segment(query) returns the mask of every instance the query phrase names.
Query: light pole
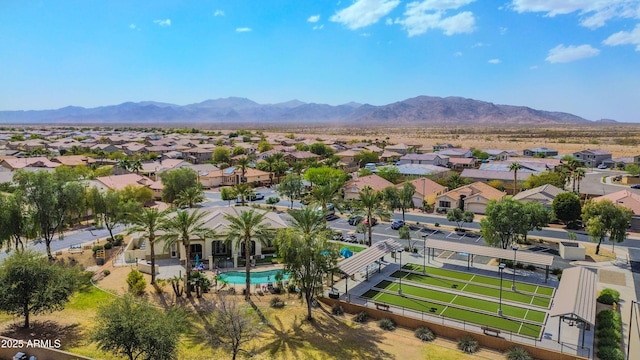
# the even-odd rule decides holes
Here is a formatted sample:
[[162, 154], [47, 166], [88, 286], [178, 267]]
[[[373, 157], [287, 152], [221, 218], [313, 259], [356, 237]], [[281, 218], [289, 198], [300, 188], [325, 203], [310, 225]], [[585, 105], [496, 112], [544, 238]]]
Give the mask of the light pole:
[[426, 240], [427, 236], [426, 234], [422, 236], [423, 238], [423, 274], [426, 274], [426, 256], [427, 258], [426, 249]]
[[500, 291], [499, 304], [498, 315], [501, 316], [502, 316], [502, 285], [503, 273], [505, 266], [504, 262], [499, 264], [500, 282]]
[[518, 246], [517, 245], [513, 245], [512, 248], [514, 251], [513, 270], [513, 276], [512, 291], [516, 291], [516, 285], [515, 281], [516, 277], [516, 255], [518, 248]]
[[[399, 295], [402, 295], [402, 287], [401, 289], [402, 282], [401, 284], [402, 276], [402, 272], [400, 271], [399, 283], [399, 287], [398, 292]], [[400, 249], [396, 251], [400, 254], [399, 258], [400, 264], [400, 269], [401, 271], [402, 267], [402, 257], [403, 249]]]

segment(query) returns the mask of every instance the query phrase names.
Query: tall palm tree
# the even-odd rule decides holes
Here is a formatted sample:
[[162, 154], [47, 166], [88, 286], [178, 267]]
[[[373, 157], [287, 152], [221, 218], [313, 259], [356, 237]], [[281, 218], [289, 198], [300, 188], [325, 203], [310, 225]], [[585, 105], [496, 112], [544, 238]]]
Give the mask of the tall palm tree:
[[575, 169], [573, 173], [574, 185], [577, 181], [577, 189], [578, 195], [580, 192], [580, 184], [581, 180], [585, 177], [586, 173], [584, 168], [578, 167], [580, 168]]
[[368, 240], [368, 246], [372, 246], [372, 220], [376, 215], [381, 216], [385, 214], [383, 207], [380, 206], [383, 200], [382, 193], [373, 189], [369, 186], [365, 186], [359, 193], [358, 204], [357, 202], [358, 212], [363, 214], [367, 220]]
[[304, 162], [300, 161], [296, 161], [292, 163], [292, 171], [298, 175], [301, 175], [305, 167], [305, 166]]
[[178, 207], [188, 206], [189, 208], [193, 208], [196, 203], [204, 202], [205, 198], [204, 193], [202, 189], [199, 185], [193, 186], [187, 188], [183, 190], [178, 194], [176, 198], [175, 203]]
[[160, 241], [164, 242], [164, 249], [168, 252], [173, 245], [182, 244], [185, 250], [185, 264], [187, 279], [187, 296], [191, 296], [191, 288], [189, 281], [191, 273], [190, 258], [190, 247], [192, 237], [203, 240], [215, 237], [215, 233], [213, 229], [204, 227], [205, 222], [204, 218], [208, 213], [196, 211], [182, 211], [178, 210], [175, 216], [167, 218], [160, 227], [166, 233], [158, 237]]
[[517, 162], [512, 162], [509, 167], [509, 171], [513, 171], [514, 173], [514, 196], [517, 192], [517, 172], [524, 167], [519, 163]]
[[275, 233], [268, 223], [264, 221], [266, 214], [265, 212], [256, 212], [254, 208], [249, 210], [243, 211], [235, 216], [232, 214], [225, 214], [224, 218], [230, 222], [222, 236], [227, 244], [235, 245], [238, 249], [244, 244], [246, 275], [246, 283], [245, 300], [250, 301], [250, 269], [251, 245], [252, 241], [258, 241], [262, 243], [266, 243], [274, 237]]
[[307, 207], [303, 209], [291, 209], [287, 211], [292, 218], [292, 228], [297, 232], [304, 236], [312, 234], [317, 234], [327, 229], [323, 213], [316, 210], [311, 207]]
[[578, 160], [574, 158], [574, 159], [569, 160], [566, 165], [569, 173], [572, 184], [572, 191], [575, 192], [576, 190], [576, 182], [575, 171], [581, 167], [582, 163]]
[[137, 159], [137, 160], [130, 162], [129, 167], [130, 170], [136, 172], [134, 173], [139, 174], [139, 171], [142, 170], [143, 165], [140, 159]]
[[118, 167], [119, 167], [126, 172], [130, 171], [131, 163], [128, 159], [124, 158], [119, 160], [118, 161]]
[[235, 165], [241, 170], [241, 183], [245, 181], [242, 180], [244, 179], [246, 174], [246, 170], [249, 166], [250, 162], [249, 158], [245, 156], [238, 158]]
[[[341, 187], [342, 183], [338, 181], [330, 181], [319, 184], [314, 184], [311, 190], [311, 194], [312, 202], [320, 206], [324, 215], [328, 214], [327, 213], [327, 208], [329, 203], [335, 203], [339, 201], [339, 191]], [[325, 220], [326, 223], [326, 217]]]
[[155, 271], [155, 247], [157, 238], [156, 235], [165, 220], [169, 210], [160, 211], [155, 208], [144, 208], [142, 212], [136, 212], [129, 215], [129, 220], [132, 225], [126, 233], [130, 234], [138, 232], [142, 233], [147, 242], [150, 249], [150, 255], [152, 272], [151, 277], [151, 285], [155, 284], [156, 275]]
[[280, 181], [280, 177], [290, 168], [288, 163], [286, 161], [282, 160], [273, 164], [273, 170], [275, 171], [276, 177], [278, 184]]

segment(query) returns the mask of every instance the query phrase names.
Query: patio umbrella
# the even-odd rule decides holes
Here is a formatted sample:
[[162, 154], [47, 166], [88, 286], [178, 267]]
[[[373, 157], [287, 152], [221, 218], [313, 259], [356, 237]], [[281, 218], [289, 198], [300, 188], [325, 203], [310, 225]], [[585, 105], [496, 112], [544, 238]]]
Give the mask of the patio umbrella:
[[199, 256], [200, 255], [196, 254], [195, 259], [195, 265], [197, 268], [200, 264], [200, 261]]
[[340, 253], [344, 258], [348, 258], [352, 256], [353, 256], [353, 252], [349, 249], [348, 248], [345, 248], [341, 249]]

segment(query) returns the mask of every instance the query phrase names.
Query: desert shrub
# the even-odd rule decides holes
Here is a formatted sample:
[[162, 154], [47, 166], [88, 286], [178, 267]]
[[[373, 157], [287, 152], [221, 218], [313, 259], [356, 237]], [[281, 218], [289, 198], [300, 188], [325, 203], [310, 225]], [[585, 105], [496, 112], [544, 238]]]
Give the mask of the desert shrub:
[[362, 311], [360, 312], [354, 316], [353, 321], [357, 322], [358, 323], [365, 323], [368, 318], [368, 314], [366, 311]]
[[530, 264], [526, 266], [526, 270], [532, 271], [536, 271], [536, 269], [537, 269], [535, 265]]
[[113, 244], [112, 242], [108, 242], [104, 245], [104, 249], [107, 250], [111, 249], [113, 248]]
[[103, 274], [105, 277], [109, 275], [110, 275], [111, 271], [110, 273], [110, 270], [103, 270]]
[[611, 309], [605, 309], [607, 310], [603, 310], [598, 313], [596, 318], [599, 323], [601, 321], [612, 320], [616, 322], [620, 322], [621, 320], [621, 316], [618, 312]]
[[601, 360], [624, 360], [624, 355], [620, 349], [619, 347], [603, 347], [598, 349], [597, 354], [598, 358]]
[[378, 324], [380, 328], [384, 330], [391, 331], [395, 329], [396, 325], [394, 321], [388, 318], [384, 318], [380, 320], [379, 320]]
[[506, 356], [507, 360], [532, 360], [532, 358], [526, 350], [520, 347], [514, 347], [507, 351]]
[[166, 279], [156, 279], [156, 283], [154, 284], [154, 288], [157, 294], [160, 294], [164, 292], [164, 289], [168, 283]]
[[289, 283], [287, 287], [288, 294], [289, 293], [296, 293], [296, 285], [291, 283]]
[[607, 288], [603, 290], [602, 290], [598, 298], [597, 297], [597, 301], [603, 304], [605, 304], [612, 305], [615, 301], [615, 303], [619, 303], [620, 297], [620, 293], [616, 290], [608, 288]]
[[122, 234], [118, 234], [114, 236], [113, 246], [120, 246], [122, 245], [124, 240], [124, 236]]
[[93, 255], [95, 256], [96, 252], [100, 250], [104, 250], [104, 246], [100, 245], [94, 245], [92, 248]]
[[126, 281], [128, 285], [128, 289], [131, 294], [138, 296], [144, 294], [146, 287], [146, 282], [141, 272], [137, 270], [133, 269], [128, 275]]
[[344, 310], [342, 306], [338, 304], [337, 304], [333, 306], [331, 311], [333, 315], [342, 315], [344, 314]]
[[558, 274], [557, 276], [557, 280], [560, 281], [562, 277], [562, 274]]
[[621, 330], [621, 326], [620, 322], [615, 319], [611, 318], [603, 318], [597, 322], [597, 330], [609, 329], [614, 329], [619, 331]]
[[270, 306], [274, 308], [283, 308], [285, 305], [284, 301], [279, 297], [277, 295], [270, 300]]
[[478, 341], [470, 335], [466, 335], [459, 339], [457, 345], [458, 349], [466, 353], [470, 354], [474, 353], [478, 351], [480, 346], [479, 345]]
[[434, 225], [435, 227], [439, 227], [440, 226], [439, 222], [435, 222]]
[[415, 330], [414, 335], [419, 339], [423, 341], [433, 341], [436, 337], [436, 336], [429, 328], [425, 327], [420, 327]]

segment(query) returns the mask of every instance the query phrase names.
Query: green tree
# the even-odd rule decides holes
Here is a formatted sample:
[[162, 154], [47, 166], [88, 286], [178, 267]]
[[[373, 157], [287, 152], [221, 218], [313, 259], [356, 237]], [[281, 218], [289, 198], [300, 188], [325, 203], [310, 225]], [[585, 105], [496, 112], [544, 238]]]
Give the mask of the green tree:
[[183, 190], [178, 194], [174, 202], [178, 207], [182, 207], [186, 206], [192, 208], [197, 204], [205, 201], [205, 197], [204, 192], [199, 184], [198, 186], [190, 187]]
[[524, 187], [528, 189], [536, 188], [537, 187], [548, 184], [552, 185], [561, 189], [564, 189], [566, 182], [565, 177], [562, 172], [558, 171], [545, 171], [538, 174], [534, 174], [530, 175], [524, 183]]
[[316, 184], [320, 185], [324, 185], [330, 183], [343, 183], [347, 180], [347, 176], [342, 170], [326, 167], [311, 167], [306, 170], [304, 174], [304, 179], [310, 182], [314, 187]]
[[232, 150], [232, 156], [243, 155], [246, 153], [246, 149], [244, 147], [240, 146], [235, 146]]
[[442, 180], [442, 185], [446, 186], [449, 190], [452, 190], [469, 184], [470, 182], [468, 179], [461, 177], [459, 173], [455, 172], [448, 177], [448, 178], [443, 181]]
[[493, 199], [487, 204], [484, 218], [480, 220], [480, 232], [488, 246], [499, 246], [505, 249], [516, 240], [519, 235], [523, 233], [525, 227], [526, 229], [526, 215], [524, 207], [521, 202], [515, 200], [510, 197], [507, 197], [499, 201]]
[[633, 176], [637, 176], [640, 175], [640, 165], [636, 164], [627, 164], [624, 169], [627, 173]]
[[[166, 218], [169, 213], [169, 210], [160, 211], [155, 208], [145, 208], [140, 211], [128, 214], [131, 225], [127, 231], [128, 234], [141, 233], [142, 237], [146, 240], [150, 250], [150, 254], [151, 268], [155, 270], [155, 251], [157, 236], [157, 234]], [[154, 285], [156, 278], [156, 274], [154, 270], [151, 270], [151, 284]]]
[[329, 204], [333, 204], [336, 207], [341, 200], [340, 188], [341, 190], [343, 183], [338, 179], [332, 179], [327, 182], [322, 181], [313, 185], [311, 191], [311, 202], [319, 206], [325, 216], [328, 212], [327, 210]]
[[[180, 244], [183, 246], [185, 253], [185, 259], [186, 279], [191, 279], [191, 272], [192, 268], [190, 264], [191, 256], [191, 252], [190, 247], [192, 238], [203, 240], [216, 237], [213, 229], [205, 227], [205, 217], [207, 213], [197, 211], [186, 211], [180, 210], [173, 216], [167, 217], [162, 223], [160, 227], [165, 233], [159, 236], [158, 240], [164, 243], [164, 247], [165, 251], [169, 251], [172, 246]], [[192, 291], [190, 282], [188, 280], [186, 283], [187, 296], [190, 297]]]
[[144, 301], [136, 301], [132, 296], [124, 296], [100, 307], [95, 318], [96, 325], [91, 334], [91, 339], [97, 343], [97, 347], [103, 351], [125, 357], [131, 360], [138, 359], [149, 359], [168, 360], [177, 358], [178, 348], [181, 334], [186, 330], [185, 314], [174, 308], [164, 311], [157, 308]]
[[358, 176], [361, 177], [368, 176], [373, 174], [373, 171], [369, 169], [365, 168], [362, 168], [358, 170]]
[[528, 235], [528, 232], [535, 230], [541, 230], [548, 225], [551, 220], [551, 215], [550, 211], [545, 208], [541, 203], [533, 201], [534, 202], [525, 202], [521, 205], [524, 207], [525, 217], [525, 224], [524, 231], [522, 235], [525, 242], [526, 243]]
[[472, 156], [480, 160], [485, 160], [489, 159], [489, 154], [486, 152], [479, 149], [473, 149], [472, 152]]
[[627, 235], [627, 230], [631, 220], [632, 214], [631, 210], [615, 204], [607, 199], [599, 201], [590, 200], [586, 202], [582, 210], [582, 220], [585, 225], [586, 230], [593, 242], [597, 242], [596, 254], [599, 254], [600, 246], [603, 240], [608, 236], [610, 241], [615, 244], [617, 242], [623, 242]]
[[269, 142], [265, 140], [261, 140], [258, 144], [258, 148], [257, 149], [259, 153], [262, 153], [273, 149], [273, 145], [269, 144]]
[[245, 207], [245, 201], [249, 198], [254, 194], [253, 190], [250, 185], [249, 185], [245, 183], [240, 183], [242, 184], [237, 184], [233, 186], [233, 191], [235, 195], [235, 197], [239, 197], [241, 200], [241, 205]]
[[383, 167], [378, 170], [377, 175], [391, 182], [392, 183], [397, 184], [402, 176], [399, 171], [397, 167], [393, 166], [385, 166], [387, 167]]
[[453, 208], [447, 212], [447, 221], [457, 222], [457, 229], [462, 229], [463, 223], [469, 223], [473, 222], [474, 218], [474, 213], [468, 210], [463, 210], [459, 208]]
[[513, 193], [514, 195], [518, 193], [517, 186], [517, 175], [518, 171], [522, 169], [523, 167], [520, 163], [516, 162], [514, 162], [510, 164], [509, 169], [510, 173], [512, 170], [514, 173], [514, 182]]
[[251, 246], [252, 241], [258, 241], [266, 244], [273, 238], [274, 234], [273, 230], [265, 220], [266, 213], [262, 212], [258, 212], [254, 209], [243, 211], [235, 216], [231, 214], [225, 214], [224, 218], [229, 222], [225, 232], [221, 235], [226, 243], [239, 248], [244, 245], [246, 276], [246, 283], [245, 300], [250, 301], [250, 286]]
[[200, 186], [197, 172], [189, 168], [181, 168], [175, 170], [164, 172], [160, 174], [161, 181], [164, 187], [162, 193], [162, 198], [164, 202], [173, 203], [181, 191], [188, 188]]
[[379, 153], [365, 150], [354, 156], [354, 160], [361, 166], [362, 166], [368, 163], [377, 163], [379, 160]]
[[128, 218], [128, 214], [139, 211], [142, 206], [133, 200], [125, 200], [118, 191], [110, 189], [106, 191], [99, 191], [96, 187], [92, 187], [88, 193], [87, 199], [94, 215], [107, 229], [110, 235], [110, 240], [114, 241], [113, 229], [119, 224], [124, 223]]
[[213, 152], [212, 157], [213, 162], [216, 163], [230, 163], [231, 153], [229, 149], [225, 147], [216, 147]]
[[120, 194], [123, 199], [129, 199], [134, 201], [141, 205], [143, 205], [153, 200], [153, 192], [149, 187], [143, 186], [127, 185], [125, 188], [119, 191]]
[[62, 231], [69, 212], [73, 210], [72, 206], [78, 206], [78, 201], [82, 202], [84, 195], [84, 187], [75, 181], [65, 181], [54, 174], [44, 171], [32, 172], [17, 170], [13, 178], [17, 184], [19, 192], [23, 197], [22, 201], [27, 209], [27, 213], [34, 225], [37, 234], [44, 239], [49, 259], [53, 260], [50, 246], [55, 234], [62, 235]]
[[290, 273], [293, 280], [300, 288], [305, 298], [307, 305], [307, 320], [311, 321], [313, 320], [311, 308], [316, 293], [322, 286], [322, 280], [323, 276], [333, 270], [336, 266], [339, 255], [337, 245], [328, 240], [328, 232], [324, 231], [306, 234], [302, 231], [296, 230], [294, 224], [293, 228], [285, 229], [279, 232], [276, 241], [276, 246], [277, 252], [283, 259], [285, 266], [285, 270]]
[[412, 241], [411, 235], [411, 231], [408, 225], [403, 225], [403, 226], [399, 228], [399, 230], [398, 235], [400, 239], [405, 240], [408, 242], [408, 246], [410, 251], [414, 252], [414, 244]]
[[554, 199], [552, 203], [552, 210], [555, 217], [562, 222], [567, 225], [576, 221], [581, 218], [582, 210], [579, 197], [575, 194], [570, 192], [566, 192], [557, 195]]
[[299, 199], [304, 191], [305, 188], [302, 182], [302, 178], [297, 174], [293, 173], [286, 176], [279, 184], [277, 188], [278, 192], [283, 196], [289, 197], [290, 201], [290, 206], [293, 210], [293, 203], [295, 199]]
[[24, 317], [24, 328], [29, 328], [31, 314], [42, 314], [62, 310], [78, 286], [79, 274], [77, 268], [68, 268], [52, 263], [43, 260], [41, 255], [27, 250], [15, 252], [3, 261], [0, 267], [0, 311], [15, 315]]
[[22, 200], [19, 194], [0, 194], [0, 249], [4, 247], [8, 251], [12, 248], [16, 250], [20, 250], [24, 249], [24, 237], [28, 238], [28, 230], [33, 226], [29, 223], [30, 219], [24, 214], [23, 209]]
[[309, 146], [309, 151], [324, 158], [328, 157], [334, 153], [334, 150], [330, 147], [323, 143], [318, 142], [313, 144]]
[[221, 200], [229, 202], [229, 206], [231, 205], [230, 202], [235, 199], [236, 195], [233, 188], [231, 187], [226, 186], [221, 188], [220, 187], [220, 192]]

